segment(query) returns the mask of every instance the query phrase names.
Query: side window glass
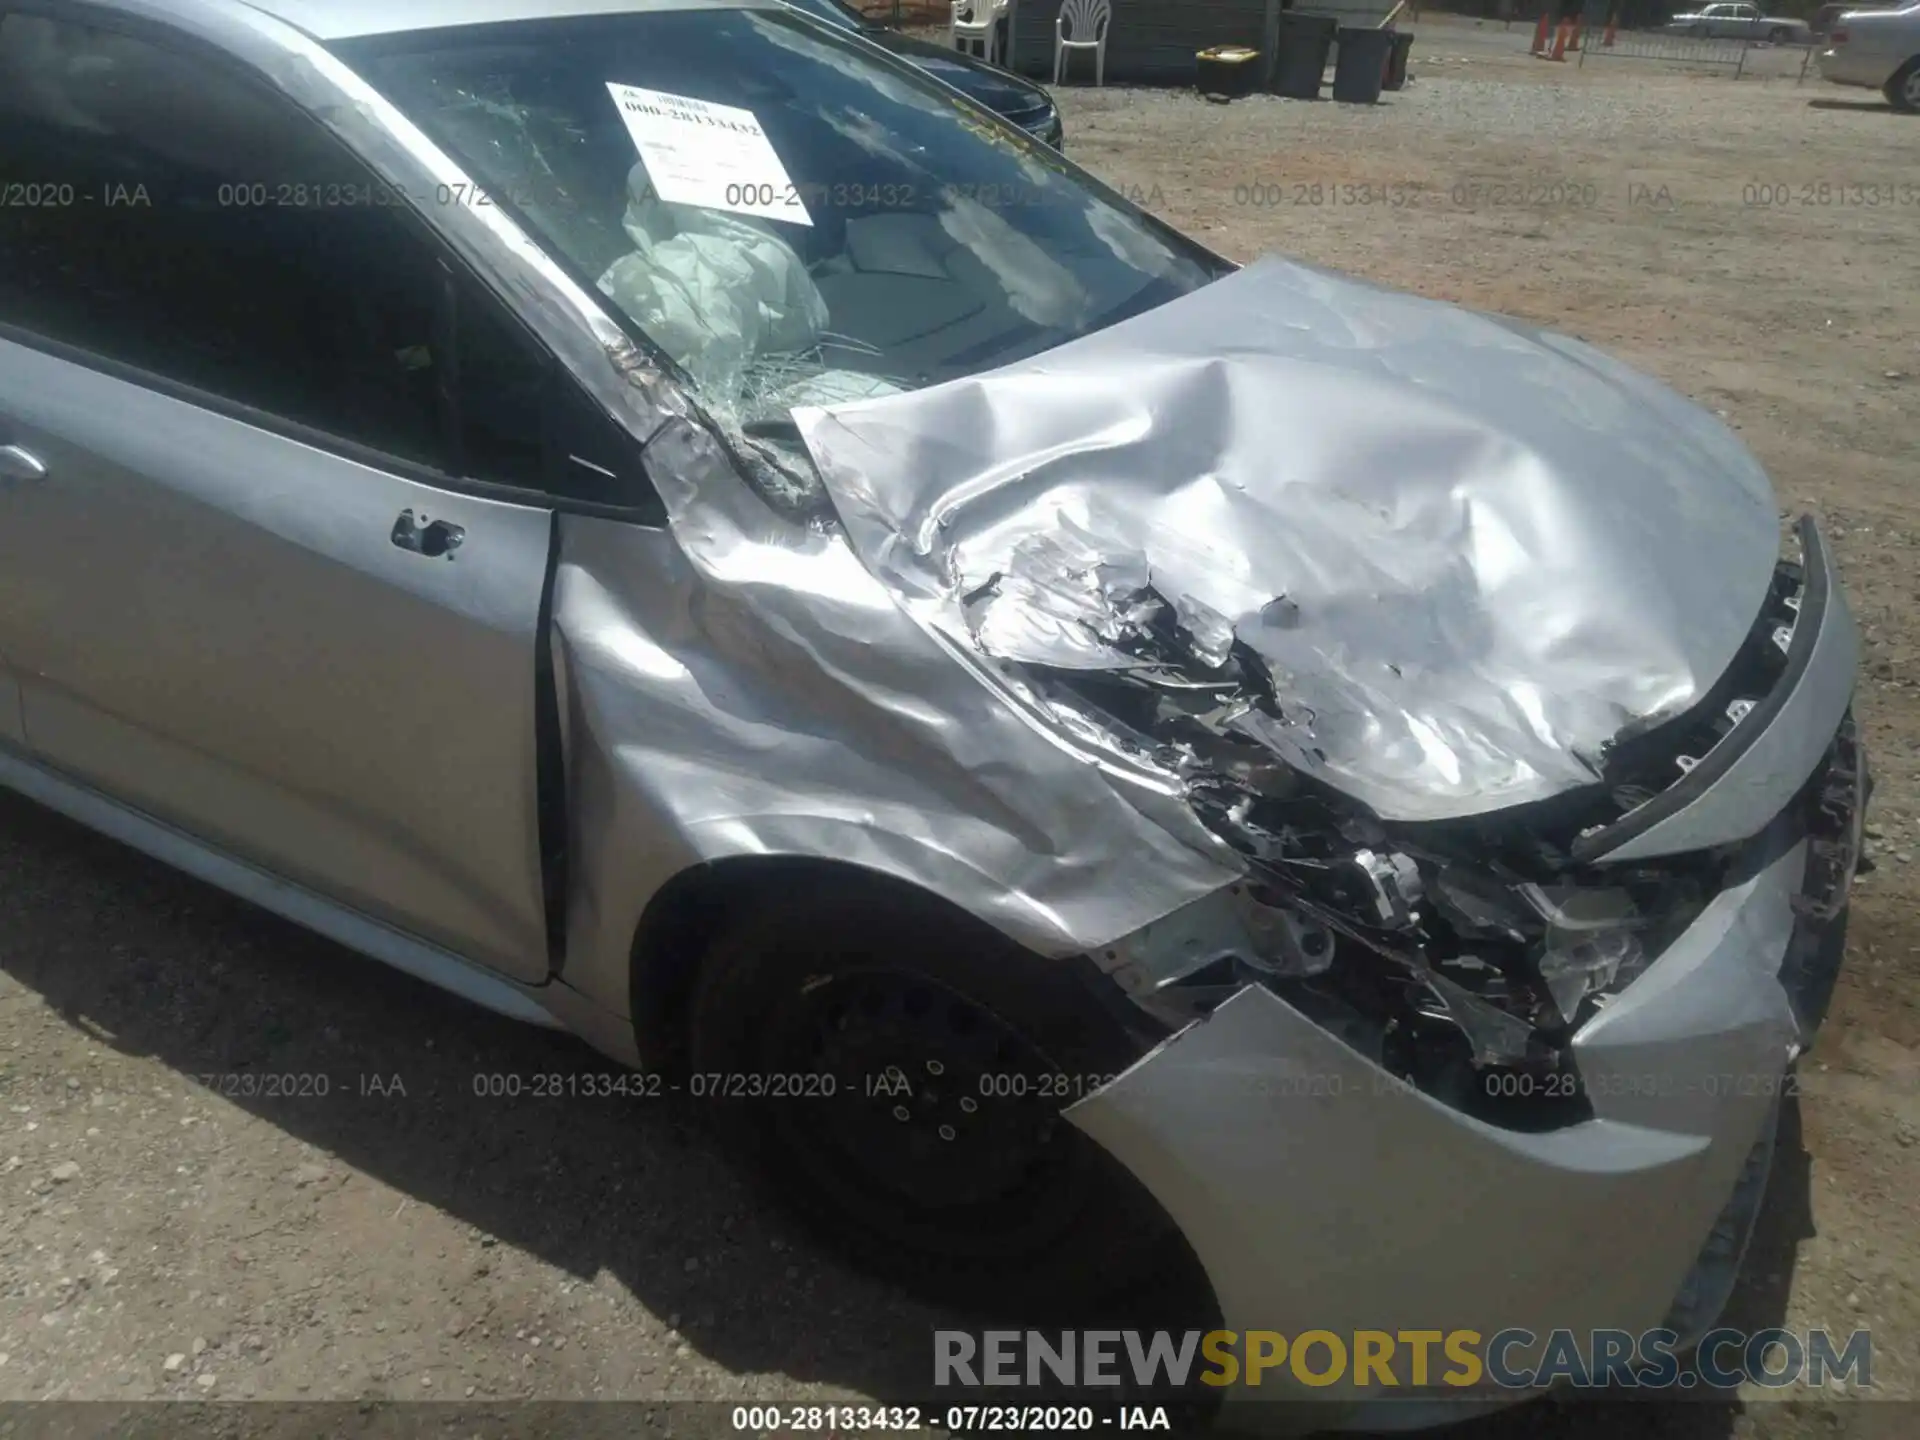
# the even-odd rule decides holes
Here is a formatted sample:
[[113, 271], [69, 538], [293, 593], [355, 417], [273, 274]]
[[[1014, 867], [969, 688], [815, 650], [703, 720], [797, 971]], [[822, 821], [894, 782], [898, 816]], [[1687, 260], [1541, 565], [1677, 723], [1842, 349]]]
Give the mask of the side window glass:
[[585, 392], [570, 382], [560, 388], [549, 416], [553, 466], [552, 491], [576, 500], [651, 510], [657, 519], [662, 513], [659, 500], [644, 472], [639, 448], [628, 432], [609, 417]]
[[433, 465], [442, 459], [431, 351], [435, 313], [434, 260], [425, 242], [334, 139], [280, 98], [213, 63], [118, 33], [29, 15], [0, 16], [0, 176], [43, 204], [0, 207], [0, 319], [109, 358], [377, 449]]
[[11, 187], [0, 211], [0, 321], [208, 393], [455, 476], [628, 506], [650, 497], [630, 437], [582, 396], [542, 346], [468, 275], [454, 276], [403, 204], [332, 137], [280, 97], [206, 59], [112, 31], [21, 14], [0, 15], [0, 183]]
[[640, 465], [638, 443], [585, 393], [525, 328], [475, 283], [458, 289], [457, 318], [458, 471], [471, 477], [538, 490], [563, 498], [621, 507], [645, 506], [656, 499]]
[[473, 477], [533, 489], [546, 488], [545, 417], [557, 376], [557, 365], [475, 284], [466, 284], [457, 291], [459, 453], [455, 458], [456, 468]]

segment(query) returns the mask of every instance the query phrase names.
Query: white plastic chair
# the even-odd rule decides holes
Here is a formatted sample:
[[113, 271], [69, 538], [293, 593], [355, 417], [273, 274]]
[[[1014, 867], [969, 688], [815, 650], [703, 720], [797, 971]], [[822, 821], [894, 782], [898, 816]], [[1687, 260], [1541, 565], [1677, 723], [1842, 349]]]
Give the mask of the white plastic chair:
[[1064, 0], [1055, 23], [1055, 51], [1054, 84], [1060, 84], [1068, 51], [1094, 50], [1096, 65], [1096, 86], [1104, 86], [1104, 53], [1111, 10], [1110, 0]]
[[974, 45], [979, 44], [981, 57], [990, 64], [996, 63], [998, 8], [989, 0], [952, 0], [949, 38], [954, 49], [971, 53]]

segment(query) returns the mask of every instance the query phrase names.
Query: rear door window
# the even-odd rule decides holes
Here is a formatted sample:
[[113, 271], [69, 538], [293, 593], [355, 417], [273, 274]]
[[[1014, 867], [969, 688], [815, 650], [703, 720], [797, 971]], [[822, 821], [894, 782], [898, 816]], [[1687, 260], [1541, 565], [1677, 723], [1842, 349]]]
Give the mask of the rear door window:
[[[631, 498], [636, 476], [549, 463], [552, 410], [581, 413], [564, 393], [572, 378], [465, 270], [453, 271], [416, 215], [326, 130], [278, 94], [211, 56], [106, 28], [11, 12], [0, 17], [0, 221], [0, 322], [177, 387], [454, 477], [564, 493], [584, 477], [595, 501]], [[601, 414], [594, 444], [627, 473], [613, 420]]]
[[289, 105], [201, 59], [118, 32], [13, 13], [0, 20], [0, 171], [13, 180], [39, 179], [46, 203], [0, 209], [0, 319], [112, 360], [406, 459], [433, 464], [442, 458], [430, 361], [437, 288], [432, 257], [341, 149]]

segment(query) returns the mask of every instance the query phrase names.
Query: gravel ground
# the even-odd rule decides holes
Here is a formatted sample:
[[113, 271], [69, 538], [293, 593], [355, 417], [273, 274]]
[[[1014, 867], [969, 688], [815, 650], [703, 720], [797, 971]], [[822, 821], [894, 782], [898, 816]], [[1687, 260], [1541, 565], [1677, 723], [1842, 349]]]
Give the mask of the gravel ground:
[[[22, 802], [0, 798], [0, 1399], [847, 1398], [910, 1395], [923, 1385], [934, 1312], [823, 1257], [720, 1163], [687, 1107], [658, 1100], [487, 1098], [488, 1078], [603, 1070], [577, 1043], [492, 1019], [175, 875]], [[1073, 157], [1224, 253], [1243, 260], [1274, 249], [1409, 289], [1547, 323], [1603, 345], [1729, 416], [1777, 478], [1784, 506], [1816, 508], [1829, 522], [1868, 641], [1861, 711], [1878, 771], [1876, 872], [1860, 882], [1850, 965], [1796, 1110], [1735, 1319], [1874, 1328], [1880, 1394], [1913, 1396], [1920, 1160], [1920, 888], [1911, 859], [1920, 835], [1915, 384], [1920, 384], [1920, 274], [1913, 189], [1871, 205], [1861, 186], [1912, 186], [1919, 126], [1856, 91], [1676, 73], [1633, 61], [1549, 66], [1497, 27], [1429, 23], [1420, 27], [1413, 86], [1372, 109], [1260, 99], [1219, 106], [1169, 92], [1069, 90], [1063, 99]], [[1467, 1427], [1467, 1436], [1867, 1436], [1911, 1433], [1909, 1408], [1800, 1398], [1729, 1410], [1690, 1405], [1533, 1412]], [[200, 1076], [301, 1076], [288, 1096]], [[222, 1416], [227, 1434], [275, 1431], [273, 1411]], [[332, 1432], [370, 1431], [385, 1412], [361, 1407], [330, 1419]], [[551, 1416], [518, 1411], [525, 1434], [552, 1429]]]

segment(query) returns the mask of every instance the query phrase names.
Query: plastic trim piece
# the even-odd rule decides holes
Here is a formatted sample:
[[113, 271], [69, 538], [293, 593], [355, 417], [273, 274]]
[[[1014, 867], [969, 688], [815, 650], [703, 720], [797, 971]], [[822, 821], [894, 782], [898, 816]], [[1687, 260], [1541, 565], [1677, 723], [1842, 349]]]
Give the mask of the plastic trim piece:
[[1676, 784], [1610, 825], [1575, 842], [1572, 858], [1582, 864], [1638, 861], [1721, 846], [1757, 835], [1791, 800], [1829, 748], [1851, 701], [1859, 649], [1857, 628], [1835, 576], [1822, 535], [1811, 516], [1803, 516], [1798, 526], [1806, 578], [1785, 672], [1779, 684]]

